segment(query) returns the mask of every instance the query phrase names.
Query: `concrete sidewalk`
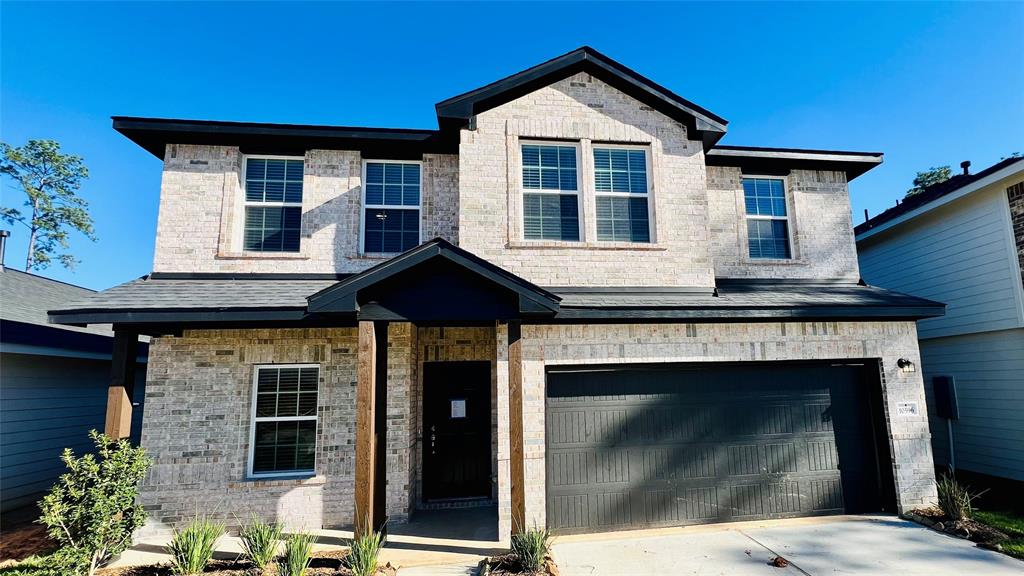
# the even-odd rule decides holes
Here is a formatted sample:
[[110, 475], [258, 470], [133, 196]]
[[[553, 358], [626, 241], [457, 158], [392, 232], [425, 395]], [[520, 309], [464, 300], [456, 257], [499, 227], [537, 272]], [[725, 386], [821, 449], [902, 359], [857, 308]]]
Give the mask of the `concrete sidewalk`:
[[[563, 576], [620, 576], [642, 574], [705, 575], [770, 575], [894, 574], [911, 576], [1024, 575], [1024, 562], [976, 546], [971, 542], [947, 536], [893, 516], [841, 516], [835, 517], [737, 523], [556, 538], [553, 554]], [[786, 568], [775, 568], [767, 563], [779, 554], [791, 562]]]

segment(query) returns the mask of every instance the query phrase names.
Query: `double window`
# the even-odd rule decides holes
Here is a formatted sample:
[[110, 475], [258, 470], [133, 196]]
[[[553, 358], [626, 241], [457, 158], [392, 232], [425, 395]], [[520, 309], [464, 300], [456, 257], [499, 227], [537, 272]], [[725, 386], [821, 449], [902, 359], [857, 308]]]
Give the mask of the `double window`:
[[789, 237], [789, 225], [784, 180], [776, 178], [743, 178], [742, 183], [744, 193], [749, 255], [753, 259], [791, 259], [791, 251]]
[[303, 159], [259, 157], [246, 157], [245, 162], [245, 188], [243, 250], [261, 252], [298, 252], [300, 248], [300, 233], [303, 187]]
[[419, 163], [371, 161], [365, 163], [364, 191], [363, 236], [363, 253], [400, 253], [417, 246], [420, 241], [421, 167]]
[[319, 365], [268, 365], [256, 367], [254, 376], [249, 468], [249, 476], [312, 474], [315, 468]]
[[[581, 237], [580, 207], [581, 188], [577, 158], [579, 149], [576, 145], [530, 143], [521, 145], [523, 222], [523, 237], [528, 240], [580, 241]], [[646, 150], [638, 147], [594, 146], [593, 151], [593, 187], [598, 241], [651, 242], [649, 210], [649, 182]]]

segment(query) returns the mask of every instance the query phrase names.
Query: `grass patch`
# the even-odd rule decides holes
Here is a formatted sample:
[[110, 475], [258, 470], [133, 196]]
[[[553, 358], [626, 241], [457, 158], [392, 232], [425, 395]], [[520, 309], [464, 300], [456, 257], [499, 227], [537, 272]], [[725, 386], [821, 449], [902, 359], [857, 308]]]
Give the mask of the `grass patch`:
[[974, 519], [999, 530], [1008, 535], [1010, 539], [1001, 543], [1003, 550], [1008, 554], [1020, 559], [1024, 559], [1024, 517], [1006, 511], [996, 511], [976, 510]]

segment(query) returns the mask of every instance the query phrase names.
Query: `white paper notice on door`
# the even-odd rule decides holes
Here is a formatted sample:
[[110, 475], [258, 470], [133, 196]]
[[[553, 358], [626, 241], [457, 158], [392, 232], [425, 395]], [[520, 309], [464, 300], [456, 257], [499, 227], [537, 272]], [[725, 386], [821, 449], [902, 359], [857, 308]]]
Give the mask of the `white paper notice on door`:
[[451, 399], [451, 419], [464, 418], [466, 417], [466, 399]]
[[903, 417], [910, 417], [918, 415], [918, 406], [917, 402], [898, 402], [896, 408], [897, 415]]

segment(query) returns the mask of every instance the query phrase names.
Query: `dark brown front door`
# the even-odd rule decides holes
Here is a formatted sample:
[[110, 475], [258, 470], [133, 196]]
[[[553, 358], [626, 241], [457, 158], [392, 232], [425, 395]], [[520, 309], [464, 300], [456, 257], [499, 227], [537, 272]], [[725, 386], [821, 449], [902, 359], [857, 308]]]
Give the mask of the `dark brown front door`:
[[424, 364], [423, 385], [423, 413], [424, 417], [423, 452], [423, 496], [425, 500], [456, 498], [489, 497], [491, 490], [491, 427], [490, 362], [429, 362]]

